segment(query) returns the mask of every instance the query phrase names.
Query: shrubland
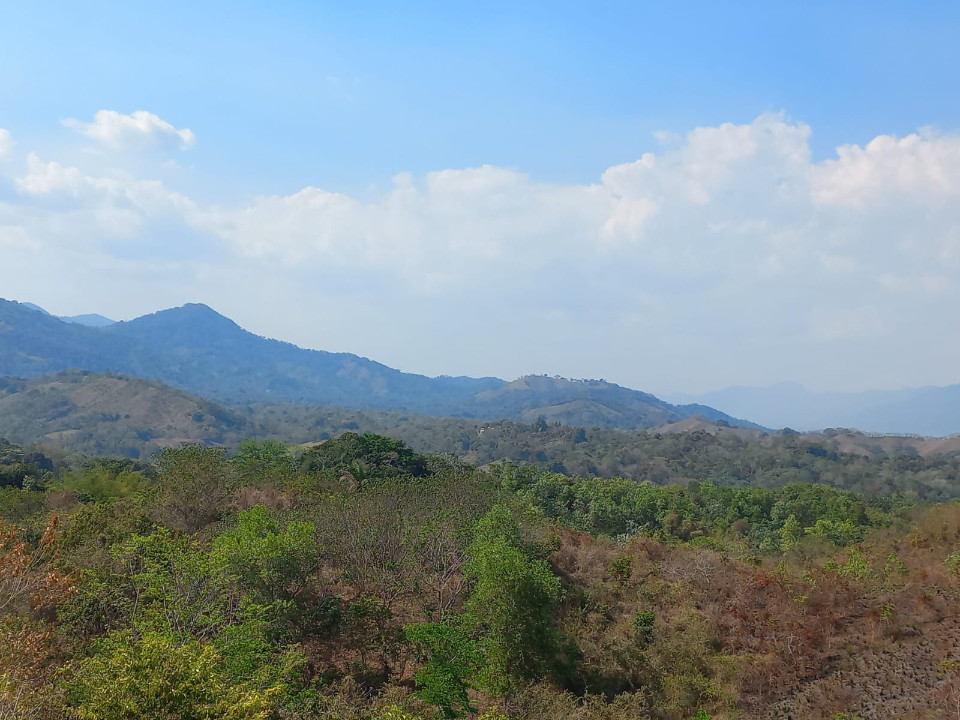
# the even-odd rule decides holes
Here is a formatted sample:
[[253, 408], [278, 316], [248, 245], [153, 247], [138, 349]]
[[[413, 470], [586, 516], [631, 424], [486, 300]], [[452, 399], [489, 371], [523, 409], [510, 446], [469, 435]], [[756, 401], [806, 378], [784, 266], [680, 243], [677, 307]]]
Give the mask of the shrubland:
[[[306, 449], [271, 440], [242, 442], [235, 452], [200, 444], [165, 449], [149, 461], [45, 455], [4, 443], [0, 452], [0, 582], [0, 718], [119, 720], [142, 718], [197, 720], [428, 720], [463, 717], [491, 720], [686, 720], [759, 718], [948, 717], [960, 701], [960, 504], [926, 501], [916, 492], [862, 493], [789, 475], [770, 487], [721, 482], [706, 472], [678, 484], [669, 471], [659, 484], [630, 479], [564, 475], [531, 465], [500, 462], [481, 468], [450, 455], [424, 455], [389, 437], [348, 432]], [[685, 461], [696, 469], [712, 453], [691, 450]]]

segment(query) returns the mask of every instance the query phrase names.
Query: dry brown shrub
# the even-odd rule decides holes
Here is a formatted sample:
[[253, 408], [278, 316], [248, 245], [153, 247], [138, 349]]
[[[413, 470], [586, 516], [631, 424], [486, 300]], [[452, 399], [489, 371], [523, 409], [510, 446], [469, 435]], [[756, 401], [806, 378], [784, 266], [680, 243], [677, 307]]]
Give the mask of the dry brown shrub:
[[580, 584], [601, 584], [607, 579], [609, 568], [619, 551], [612, 541], [595, 538], [586, 533], [565, 530], [560, 532], [560, 546], [553, 554], [551, 558], [554, 567], [562, 577]]
[[261, 505], [273, 511], [288, 511], [295, 505], [295, 499], [278, 487], [269, 485], [260, 487], [254, 486], [245, 486], [237, 489], [233, 504], [238, 511], [248, 510], [256, 506]]
[[53, 616], [56, 605], [73, 592], [73, 577], [59, 570], [56, 565], [57, 517], [52, 516], [36, 548], [29, 548], [14, 528], [0, 523], [0, 649], [0, 718], [15, 720], [39, 720], [47, 717], [53, 690], [50, 680], [56, 669], [53, 663], [55, 649], [52, 640], [53, 627], [41, 618]]
[[648, 557], [650, 561], [656, 563], [661, 562], [670, 555], [673, 549], [654, 539], [639, 536], [630, 543], [630, 548], [643, 553]]
[[858, 705], [860, 700], [860, 693], [854, 685], [842, 677], [831, 676], [813, 685], [811, 691], [807, 696], [808, 704], [804, 709], [804, 720], [832, 720], [840, 713], [848, 711]]
[[655, 713], [650, 699], [645, 692], [632, 692], [622, 693], [609, 701], [598, 695], [589, 695], [579, 698], [570, 693], [558, 692], [555, 687], [540, 684], [528, 687], [510, 704], [510, 717], [526, 720], [643, 720], [654, 717], [663, 717], [660, 713]]
[[712, 580], [726, 561], [715, 552], [711, 550], [682, 547], [678, 547], [661, 565], [661, 573], [663, 577], [672, 582], [689, 583], [699, 587], [707, 587], [712, 585]]
[[911, 544], [916, 547], [925, 547], [932, 544], [941, 546], [956, 544], [960, 539], [960, 505], [952, 504], [936, 506], [925, 511], [916, 519], [910, 538]]
[[77, 507], [80, 504], [75, 493], [69, 490], [58, 490], [54, 491], [48, 491], [45, 495], [45, 506], [48, 512], [57, 513]]

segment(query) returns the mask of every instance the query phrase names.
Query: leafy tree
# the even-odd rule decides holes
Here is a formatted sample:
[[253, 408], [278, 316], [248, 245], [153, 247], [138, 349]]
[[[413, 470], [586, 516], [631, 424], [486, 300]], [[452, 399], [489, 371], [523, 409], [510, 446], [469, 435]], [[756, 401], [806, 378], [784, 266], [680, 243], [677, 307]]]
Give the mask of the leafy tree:
[[0, 438], [0, 488], [9, 487], [31, 490], [42, 490], [46, 482], [51, 478], [54, 467], [51, 461], [41, 453], [27, 453], [20, 447]]
[[313, 450], [304, 454], [301, 463], [303, 469], [308, 472], [332, 475], [350, 474], [362, 487], [365, 480], [399, 477], [422, 477], [428, 474], [427, 459], [413, 452], [400, 441], [369, 433], [361, 435], [351, 432], [347, 432], [334, 439], [327, 440]]
[[561, 597], [560, 582], [545, 561], [532, 558], [521, 549], [519, 527], [507, 508], [498, 505], [479, 522], [464, 573], [473, 585], [460, 622], [465, 632], [476, 638], [483, 662], [475, 680], [479, 688], [492, 694], [506, 696], [516, 690], [520, 681], [550, 675], [558, 671], [565, 650], [562, 635], [553, 625], [552, 615]]
[[266, 602], [290, 600], [302, 591], [311, 572], [317, 567], [318, 561], [314, 524], [307, 522], [291, 522], [284, 528], [265, 507], [259, 505], [238, 514], [236, 527], [221, 534], [213, 541], [213, 557], [221, 560], [226, 569], [238, 579], [242, 587]]
[[418, 687], [418, 695], [425, 701], [438, 707], [445, 718], [462, 717], [465, 712], [476, 712], [469, 699], [470, 678], [475, 675], [482, 662], [482, 657], [476, 642], [454, 623], [424, 623], [405, 627], [406, 638], [417, 647], [419, 651], [427, 657], [427, 661], [415, 675], [415, 681]]
[[800, 540], [803, 534], [803, 529], [794, 514], [790, 514], [780, 530], [781, 539], [780, 542], [780, 549], [785, 552], [797, 544]]
[[271, 439], [260, 441], [248, 439], [241, 442], [231, 462], [238, 476], [243, 483], [257, 485], [268, 484], [283, 485], [296, 478], [296, 460], [283, 443]]
[[145, 717], [157, 720], [266, 720], [270, 711], [272, 698], [280, 691], [279, 687], [259, 689], [231, 682], [220, 666], [221, 659], [215, 648], [192, 640], [182, 643], [165, 634], [149, 632], [138, 639], [126, 634], [114, 634], [101, 643], [98, 653], [79, 662], [67, 685], [70, 703], [77, 717], [83, 720], [140, 720]]
[[61, 476], [62, 487], [77, 494], [80, 499], [86, 502], [124, 498], [145, 491], [149, 484], [149, 480], [142, 471], [129, 461], [114, 461], [103, 459], [95, 459], [77, 471], [64, 471]]
[[214, 637], [239, 618], [241, 595], [234, 586], [222, 559], [207, 552], [196, 541], [163, 528], [150, 535], [135, 535], [115, 549], [117, 559], [122, 565], [136, 600], [130, 620], [134, 627], [145, 632], [160, 632], [184, 639], [192, 638], [207, 639]]

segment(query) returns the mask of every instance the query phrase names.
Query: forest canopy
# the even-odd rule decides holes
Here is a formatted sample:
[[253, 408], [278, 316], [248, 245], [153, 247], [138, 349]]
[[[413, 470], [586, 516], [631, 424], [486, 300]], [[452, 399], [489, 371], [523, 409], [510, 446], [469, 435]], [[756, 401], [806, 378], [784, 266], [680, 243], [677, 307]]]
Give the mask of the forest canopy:
[[633, 719], [749, 718], [782, 709], [812, 718], [869, 710], [870, 693], [854, 698], [830, 683], [835, 671], [891, 673], [892, 660], [925, 636], [939, 648], [915, 668], [916, 687], [902, 687], [901, 697], [935, 711], [960, 697], [950, 646], [960, 627], [951, 609], [960, 597], [960, 505], [926, 503], [914, 493], [867, 494], [805, 481], [760, 487], [702, 481], [658, 484], [622, 478], [576, 477], [507, 461], [481, 469], [452, 456], [424, 455], [389, 437], [348, 432], [311, 447], [298, 449], [273, 440], [242, 442], [235, 452], [198, 444], [166, 449], [150, 461], [47, 456], [3, 442], [0, 449], [0, 603], [0, 718], [123, 720], [135, 718], [428, 720], [453, 717]]

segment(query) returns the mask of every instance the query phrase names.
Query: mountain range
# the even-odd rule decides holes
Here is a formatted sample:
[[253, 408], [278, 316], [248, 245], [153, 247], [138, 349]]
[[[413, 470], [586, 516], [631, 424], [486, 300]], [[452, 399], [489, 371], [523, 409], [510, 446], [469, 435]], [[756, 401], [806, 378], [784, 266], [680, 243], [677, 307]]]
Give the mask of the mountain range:
[[701, 404], [672, 405], [649, 394], [599, 380], [572, 380], [556, 377], [528, 376], [509, 382], [498, 378], [434, 377], [405, 373], [357, 355], [306, 349], [251, 333], [203, 304], [189, 304], [123, 322], [87, 324], [57, 318], [34, 306], [0, 299], [0, 376], [35, 378], [68, 369], [119, 373], [155, 380], [214, 401], [235, 406], [275, 402], [400, 411], [430, 415], [485, 419], [510, 419], [531, 422], [543, 417], [547, 422], [590, 427], [634, 429], [652, 427], [696, 416], [744, 427], [759, 427]]

